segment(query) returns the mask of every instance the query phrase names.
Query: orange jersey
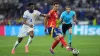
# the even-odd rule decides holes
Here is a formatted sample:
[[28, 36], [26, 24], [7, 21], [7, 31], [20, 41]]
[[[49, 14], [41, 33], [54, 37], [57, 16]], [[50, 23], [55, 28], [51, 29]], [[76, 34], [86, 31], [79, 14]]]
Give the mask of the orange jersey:
[[57, 23], [56, 25], [56, 22], [58, 18], [58, 16], [57, 11], [51, 10], [50, 10], [48, 14], [49, 16], [48, 20], [47, 21], [47, 27], [56, 27]]

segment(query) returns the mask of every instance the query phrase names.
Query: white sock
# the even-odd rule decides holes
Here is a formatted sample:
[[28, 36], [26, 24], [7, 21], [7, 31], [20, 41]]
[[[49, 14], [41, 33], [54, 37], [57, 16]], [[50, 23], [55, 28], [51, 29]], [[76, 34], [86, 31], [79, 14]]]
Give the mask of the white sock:
[[65, 47], [68, 49], [69, 47], [70, 46]]
[[19, 42], [17, 41], [16, 41], [14, 46], [13, 49], [14, 49], [18, 46]]
[[26, 45], [27, 46], [31, 43], [32, 39], [29, 35], [28, 41]]

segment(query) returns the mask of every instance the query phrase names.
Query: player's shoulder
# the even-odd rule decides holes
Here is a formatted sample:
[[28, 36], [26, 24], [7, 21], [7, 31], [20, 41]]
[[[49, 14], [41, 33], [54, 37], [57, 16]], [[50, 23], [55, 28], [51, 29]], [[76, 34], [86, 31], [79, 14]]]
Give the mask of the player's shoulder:
[[30, 11], [26, 10], [25, 9], [24, 13], [28, 13]]
[[38, 10], [34, 10], [34, 12], [40, 12]]
[[49, 13], [53, 13], [54, 11], [55, 10], [50, 10]]
[[62, 14], [65, 14], [66, 12], [67, 11], [63, 11]]
[[75, 11], [71, 10], [73, 11], [70, 12], [75, 14]]
[[34, 13], [42, 13], [40, 11], [36, 10], [34, 10]]
[[50, 12], [54, 12], [54, 10], [50, 10]]

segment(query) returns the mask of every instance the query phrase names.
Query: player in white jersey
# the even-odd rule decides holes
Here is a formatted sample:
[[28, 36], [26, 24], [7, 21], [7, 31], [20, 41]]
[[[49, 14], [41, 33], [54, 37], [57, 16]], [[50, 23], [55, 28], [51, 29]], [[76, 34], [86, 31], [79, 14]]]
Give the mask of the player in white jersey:
[[29, 35], [29, 38], [27, 44], [25, 46], [25, 52], [28, 53], [28, 47], [31, 42], [32, 42], [32, 38], [34, 37], [34, 31], [33, 26], [34, 28], [34, 23], [37, 17], [40, 16], [46, 16], [46, 14], [42, 14], [37, 10], [33, 9], [35, 8], [35, 5], [33, 3], [29, 3], [28, 6], [28, 10], [25, 11], [23, 16], [24, 20], [24, 23], [18, 35], [18, 40], [16, 41], [14, 46], [11, 52], [13, 55], [15, 52], [15, 48], [19, 45], [17, 44], [21, 43], [22, 39], [26, 36]]

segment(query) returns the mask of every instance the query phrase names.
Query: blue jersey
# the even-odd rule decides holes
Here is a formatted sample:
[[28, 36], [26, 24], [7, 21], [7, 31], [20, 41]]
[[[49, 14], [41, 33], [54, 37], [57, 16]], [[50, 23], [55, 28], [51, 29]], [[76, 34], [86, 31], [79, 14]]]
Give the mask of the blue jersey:
[[75, 14], [75, 12], [74, 11], [70, 11], [69, 13], [66, 11], [62, 12], [62, 13], [60, 17], [63, 21], [64, 22], [67, 24], [70, 24], [72, 22], [73, 18], [73, 17]]

